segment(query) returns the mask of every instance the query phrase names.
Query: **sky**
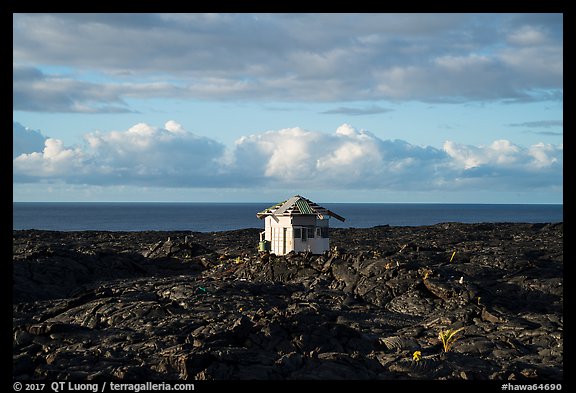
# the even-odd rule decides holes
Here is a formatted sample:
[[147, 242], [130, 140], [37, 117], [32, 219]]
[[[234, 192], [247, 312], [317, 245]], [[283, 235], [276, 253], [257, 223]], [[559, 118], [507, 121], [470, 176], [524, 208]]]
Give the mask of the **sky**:
[[18, 14], [13, 14], [13, 201], [62, 201], [277, 202], [296, 194], [321, 202], [506, 203], [563, 203], [563, 14], [555, 14], [175, 14]]

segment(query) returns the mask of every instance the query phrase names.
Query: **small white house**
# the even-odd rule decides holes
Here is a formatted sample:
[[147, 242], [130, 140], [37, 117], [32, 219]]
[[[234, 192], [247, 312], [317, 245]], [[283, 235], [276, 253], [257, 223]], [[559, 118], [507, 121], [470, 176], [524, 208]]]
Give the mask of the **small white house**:
[[286, 201], [283, 201], [256, 214], [259, 219], [265, 219], [265, 230], [260, 233], [260, 250], [267, 250], [277, 255], [284, 255], [292, 251], [299, 252], [304, 252], [308, 251], [314, 254], [321, 254], [329, 249], [329, 218], [333, 217], [343, 222], [344, 218], [297, 194]]

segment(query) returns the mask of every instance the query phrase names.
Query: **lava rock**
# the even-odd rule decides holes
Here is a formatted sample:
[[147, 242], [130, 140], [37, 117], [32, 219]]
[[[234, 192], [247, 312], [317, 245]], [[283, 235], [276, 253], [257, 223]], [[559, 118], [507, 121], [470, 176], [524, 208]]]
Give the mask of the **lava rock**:
[[[260, 229], [208, 233], [186, 232], [85, 232], [13, 231], [13, 379], [98, 380], [250, 380], [273, 379], [499, 379], [562, 381], [563, 377], [563, 224], [471, 224], [445, 223], [419, 227], [378, 227], [362, 229], [331, 229], [331, 250], [322, 255], [296, 254], [277, 256], [256, 251]], [[464, 327], [454, 337], [448, 352], [444, 351], [439, 332]]]

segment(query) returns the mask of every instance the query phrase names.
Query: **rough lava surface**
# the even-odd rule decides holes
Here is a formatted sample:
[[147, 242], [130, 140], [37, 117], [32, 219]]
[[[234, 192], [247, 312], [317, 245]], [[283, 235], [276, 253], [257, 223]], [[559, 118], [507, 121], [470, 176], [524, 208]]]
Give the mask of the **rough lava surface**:
[[[323, 255], [293, 254], [281, 257], [257, 252], [258, 229], [208, 233], [186, 232], [89, 232], [13, 231], [13, 378], [73, 380], [184, 380], [293, 379], [478, 380], [559, 381], [563, 379], [563, 224], [472, 224], [444, 223], [431, 226], [332, 229], [331, 250]], [[439, 340], [439, 331], [462, 328], [447, 353]], [[415, 351], [421, 351], [420, 360], [413, 360]]]

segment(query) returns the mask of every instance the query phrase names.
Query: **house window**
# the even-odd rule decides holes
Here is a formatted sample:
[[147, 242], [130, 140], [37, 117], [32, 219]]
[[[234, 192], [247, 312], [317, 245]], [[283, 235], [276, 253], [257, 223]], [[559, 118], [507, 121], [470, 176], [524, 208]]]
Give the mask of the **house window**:
[[328, 238], [329, 236], [329, 232], [328, 227], [321, 227], [321, 237], [324, 238]]
[[302, 241], [305, 242], [306, 242], [308, 238], [307, 234], [308, 234], [307, 228], [302, 228]]
[[308, 229], [308, 237], [310, 238], [314, 238], [315, 236], [315, 228], [313, 227], [309, 228]]
[[294, 234], [294, 238], [296, 239], [300, 239], [301, 237], [301, 228], [294, 228], [293, 230]]
[[321, 229], [322, 228], [318, 227], [316, 229], [316, 237], [321, 237]]

